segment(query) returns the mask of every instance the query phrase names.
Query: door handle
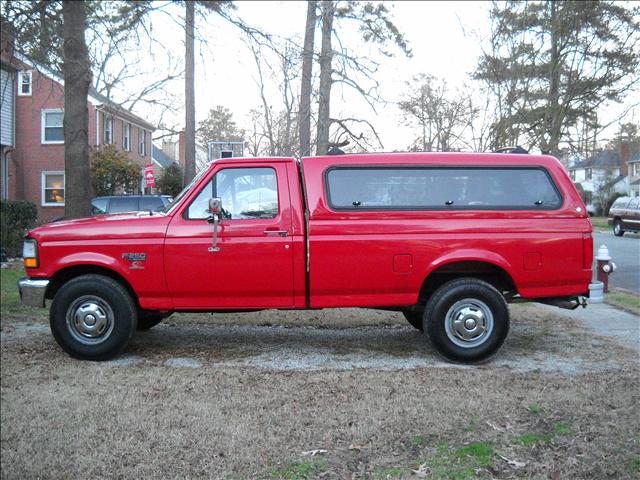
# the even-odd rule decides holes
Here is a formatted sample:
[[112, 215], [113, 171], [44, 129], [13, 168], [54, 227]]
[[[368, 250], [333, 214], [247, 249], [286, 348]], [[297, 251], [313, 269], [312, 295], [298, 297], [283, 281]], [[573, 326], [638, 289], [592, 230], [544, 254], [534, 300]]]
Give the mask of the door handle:
[[288, 236], [288, 231], [286, 230], [268, 229], [263, 232], [266, 235], [274, 235], [276, 234], [282, 237], [284, 237]]

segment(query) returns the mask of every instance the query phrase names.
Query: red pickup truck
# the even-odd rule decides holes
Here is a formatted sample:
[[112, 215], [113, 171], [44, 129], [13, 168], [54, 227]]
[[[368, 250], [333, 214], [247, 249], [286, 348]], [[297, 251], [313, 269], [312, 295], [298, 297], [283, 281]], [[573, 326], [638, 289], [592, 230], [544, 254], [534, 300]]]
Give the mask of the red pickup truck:
[[23, 303], [42, 306], [51, 298], [50, 323], [53, 335], [62, 348], [77, 359], [108, 360], [124, 349], [136, 329], [148, 329], [173, 312], [244, 311], [267, 309], [317, 309], [333, 307], [365, 307], [399, 311], [428, 338], [439, 354], [454, 361], [476, 362], [492, 356], [504, 342], [509, 328], [508, 302], [541, 301], [567, 307], [585, 305], [589, 292], [593, 251], [592, 230], [584, 204], [560, 163], [554, 157], [510, 154], [431, 153], [333, 155], [307, 158], [237, 158], [214, 161], [163, 211], [110, 215], [48, 224], [31, 230], [26, 236], [23, 255], [28, 277], [18, 282]]

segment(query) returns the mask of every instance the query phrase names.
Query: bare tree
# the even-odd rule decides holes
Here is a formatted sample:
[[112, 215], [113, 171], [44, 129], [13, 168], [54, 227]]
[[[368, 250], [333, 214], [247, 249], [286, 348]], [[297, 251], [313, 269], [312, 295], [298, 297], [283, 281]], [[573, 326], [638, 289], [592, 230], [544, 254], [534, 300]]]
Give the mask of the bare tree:
[[[354, 54], [341, 40], [338, 28], [334, 27], [335, 23], [354, 24], [362, 35], [364, 41], [378, 44], [380, 53], [385, 56], [393, 55], [384, 48], [389, 43], [396, 44], [406, 55], [412, 55], [402, 35], [392, 21], [385, 4], [381, 3], [346, 1], [340, 2], [322, 1], [321, 6], [321, 49], [319, 58], [320, 70], [316, 149], [316, 154], [325, 154], [331, 145], [329, 141], [331, 124], [335, 124], [344, 135], [354, 140], [365, 138], [365, 134], [345, 127], [350, 122], [352, 127], [358, 126], [371, 130], [371, 123], [363, 121], [354, 122], [349, 118], [342, 119], [330, 116], [331, 98], [331, 90], [334, 83], [339, 83], [356, 91], [375, 111], [375, 103], [379, 101], [378, 86], [376, 75], [379, 65], [371, 59]], [[377, 134], [373, 131], [369, 137], [376, 138]]]
[[407, 88], [408, 92], [398, 104], [405, 117], [405, 121], [410, 125], [417, 125], [420, 133], [412, 147], [414, 149], [425, 151], [450, 151], [466, 144], [463, 138], [465, 131], [469, 128], [476, 113], [469, 94], [462, 92], [449, 92], [447, 84], [444, 79], [439, 80], [432, 76], [422, 74], [415, 77], [412, 82], [407, 82]]
[[317, 1], [312, 1], [307, 2], [307, 11], [303, 51], [302, 72], [302, 79], [300, 96], [299, 119], [299, 130], [300, 156], [307, 156], [311, 155], [311, 140], [310, 136], [311, 128], [311, 103], [313, 58], [317, 3]]
[[[261, 131], [252, 133], [252, 138], [266, 141], [268, 148], [264, 150], [265, 154], [272, 156], [290, 156], [298, 153], [300, 149], [299, 138], [296, 134], [298, 122], [298, 113], [296, 109], [298, 95], [296, 86], [299, 78], [300, 54], [300, 48], [291, 41], [284, 42], [271, 42], [267, 50], [252, 42], [249, 43], [255, 61], [257, 73], [256, 82], [259, 88], [262, 107], [262, 115], [253, 119], [253, 126]], [[280, 106], [274, 109], [273, 105], [277, 103], [274, 96], [267, 92], [267, 79], [274, 80], [278, 87], [279, 92]]]
[[329, 144], [330, 112], [330, 104], [332, 80], [332, 62], [333, 56], [331, 39], [333, 31], [333, 23], [335, 12], [335, 3], [330, 0], [321, 2], [321, 49], [319, 61], [320, 71], [318, 114], [316, 146], [316, 155], [323, 155], [328, 152]]
[[185, 168], [183, 180], [185, 185], [189, 184], [195, 175], [195, 84], [194, 69], [195, 69], [194, 46], [194, 11], [195, 7], [194, 2], [186, 1], [185, 30], [185, 160]]
[[65, 217], [70, 218], [78, 218], [92, 215], [90, 200], [92, 196], [88, 139], [88, 118], [87, 99], [91, 78], [90, 62], [85, 38], [86, 16], [85, 1], [63, 1], [64, 35], [64, 79], [65, 103], [64, 126], [66, 187], [65, 192]]

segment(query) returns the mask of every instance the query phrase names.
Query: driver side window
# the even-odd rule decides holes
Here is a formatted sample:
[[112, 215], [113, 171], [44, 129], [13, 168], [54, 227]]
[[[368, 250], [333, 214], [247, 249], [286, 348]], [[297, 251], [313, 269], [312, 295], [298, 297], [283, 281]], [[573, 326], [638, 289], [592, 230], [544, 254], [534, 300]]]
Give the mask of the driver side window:
[[188, 208], [188, 219], [205, 219], [209, 218], [208, 202], [210, 198], [221, 197], [222, 207], [228, 214], [227, 218], [234, 220], [239, 219], [267, 219], [277, 217], [279, 208], [278, 204], [277, 181], [275, 170], [271, 168], [225, 168], [216, 173], [214, 177], [204, 188]]

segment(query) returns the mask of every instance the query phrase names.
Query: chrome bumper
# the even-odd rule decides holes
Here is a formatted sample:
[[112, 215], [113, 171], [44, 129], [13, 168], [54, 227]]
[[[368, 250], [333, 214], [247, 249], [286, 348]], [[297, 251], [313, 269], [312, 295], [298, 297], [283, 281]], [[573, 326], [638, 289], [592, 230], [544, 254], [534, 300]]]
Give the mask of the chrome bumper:
[[44, 308], [45, 304], [45, 293], [50, 280], [44, 279], [34, 279], [24, 278], [17, 281], [21, 303], [28, 306]]

